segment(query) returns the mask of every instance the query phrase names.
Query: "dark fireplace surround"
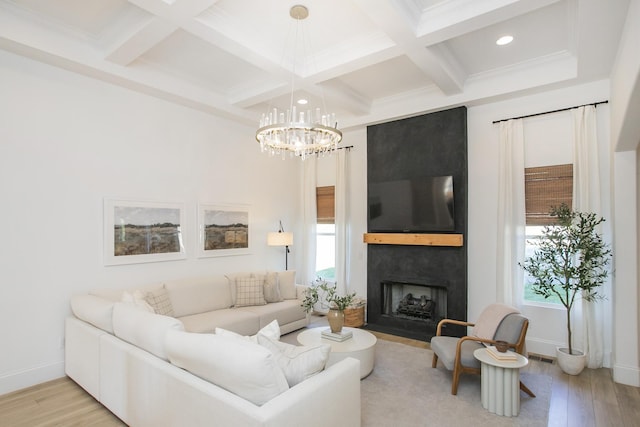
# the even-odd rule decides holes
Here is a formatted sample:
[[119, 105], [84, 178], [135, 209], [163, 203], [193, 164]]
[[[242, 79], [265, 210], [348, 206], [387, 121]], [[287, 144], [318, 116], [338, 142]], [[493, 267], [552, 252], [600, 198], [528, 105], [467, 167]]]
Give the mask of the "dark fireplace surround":
[[[461, 246], [439, 246], [391, 244], [369, 244], [367, 267], [367, 328], [410, 338], [429, 341], [436, 331], [437, 322], [444, 317], [466, 320], [467, 304], [467, 254], [466, 243]], [[452, 109], [368, 127], [367, 132], [367, 166], [368, 182], [377, 182], [425, 176], [454, 175], [455, 233], [467, 236], [467, 140], [466, 107]], [[462, 336], [464, 328], [449, 329], [447, 333]]]

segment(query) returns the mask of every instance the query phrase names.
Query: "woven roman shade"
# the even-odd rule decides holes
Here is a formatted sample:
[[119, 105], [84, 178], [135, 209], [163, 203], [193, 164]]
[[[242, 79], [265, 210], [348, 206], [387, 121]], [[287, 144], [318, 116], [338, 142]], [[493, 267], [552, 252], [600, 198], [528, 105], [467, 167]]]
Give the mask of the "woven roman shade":
[[326, 186], [324, 187], [317, 187], [316, 190], [317, 216], [317, 223], [322, 224], [335, 224], [335, 186]]
[[573, 176], [573, 164], [559, 165], [525, 168], [525, 192], [526, 214], [526, 225], [531, 226], [537, 226], [552, 225], [557, 223], [556, 218], [549, 215], [552, 206], [558, 206], [564, 203], [571, 208], [572, 204]]

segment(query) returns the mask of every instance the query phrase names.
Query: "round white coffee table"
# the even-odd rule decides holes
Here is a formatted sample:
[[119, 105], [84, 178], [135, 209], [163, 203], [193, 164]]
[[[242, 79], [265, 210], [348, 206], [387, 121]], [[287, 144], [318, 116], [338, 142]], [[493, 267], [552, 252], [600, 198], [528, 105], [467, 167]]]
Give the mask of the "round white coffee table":
[[352, 357], [360, 360], [360, 367], [361, 379], [365, 377], [371, 373], [373, 369], [375, 356], [375, 345], [377, 341], [376, 337], [367, 331], [356, 328], [343, 327], [343, 330], [351, 331], [353, 335], [352, 338], [339, 342], [324, 338], [322, 338], [321, 333], [327, 327], [309, 328], [297, 335], [297, 341], [302, 345], [308, 345], [329, 344], [331, 347], [331, 352], [326, 366], [330, 366], [348, 357]]
[[486, 348], [475, 350], [473, 354], [475, 358], [481, 362], [481, 399], [483, 407], [492, 413], [499, 415], [510, 417], [519, 415], [520, 405], [520, 382], [519, 369], [527, 365], [529, 360], [520, 354], [510, 351], [507, 353], [514, 356], [516, 360], [510, 361], [502, 361], [498, 360], [489, 354]]

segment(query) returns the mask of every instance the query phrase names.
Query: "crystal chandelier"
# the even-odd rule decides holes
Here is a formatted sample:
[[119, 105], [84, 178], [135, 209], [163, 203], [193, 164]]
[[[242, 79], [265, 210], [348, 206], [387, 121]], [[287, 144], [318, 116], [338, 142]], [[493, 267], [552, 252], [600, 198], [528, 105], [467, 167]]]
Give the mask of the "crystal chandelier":
[[[303, 110], [298, 110], [293, 103], [294, 97], [294, 86], [292, 82], [290, 107], [286, 111], [279, 111], [276, 107], [269, 112], [263, 114], [259, 122], [259, 128], [256, 132], [256, 139], [259, 143], [262, 152], [272, 155], [280, 155], [284, 156], [288, 153], [300, 157], [304, 160], [307, 156], [335, 151], [342, 138], [342, 133], [337, 128], [335, 114], [322, 113], [320, 108]], [[308, 17], [308, 9], [301, 5], [295, 5], [290, 10], [290, 16], [298, 22]], [[295, 76], [295, 70], [292, 79], [293, 83]]]

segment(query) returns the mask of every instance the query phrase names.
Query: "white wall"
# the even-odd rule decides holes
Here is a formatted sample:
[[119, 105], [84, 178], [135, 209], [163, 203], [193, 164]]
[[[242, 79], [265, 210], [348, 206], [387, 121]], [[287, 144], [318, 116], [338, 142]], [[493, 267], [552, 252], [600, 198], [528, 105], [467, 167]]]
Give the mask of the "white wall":
[[[284, 269], [283, 250], [266, 246], [266, 232], [277, 230], [277, 220], [293, 224], [298, 215], [298, 164], [262, 155], [254, 138], [253, 129], [0, 51], [0, 222], [3, 226], [0, 254], [0, 319], [2, 338], [0, 357], [0, 394], [63, 375], [63, 329], [71, 295], [97, 287], [120, 287], [175, 278], [258, 269]], [[187, 208], [186, 243], [188, 255], [187, 260], [106, 267], [102, 263], [103, 201], [104, 197], [111, 197], [186, 203]], [[196, 207], [198, 202], [251, 204], [250, 255], [197, 259], [196, 254]]]
[[614, 150], [615, 210], [616, 233], [614, 250], [616, 254], [615, 265], [616, 285], [614, 289], [614, 352], [613, 375], [615, 381], [635, 386], [640, 386], [640, 345], [639, 341], [640, 321], [640, 280], [637, 267], [639, 254], [637, 232], [640, 219], [638, 204], [640, 197], [640, 178], [637, 167], [639, 155], [638, 148], [640, 141], [640, 64], [640, 52], [637, 47], [640, 36], [640, 0], [630, 0], [625, 25], [614, 65], [611, 74], [611, 143]]
[[640, 40], [640, 0], [630, 0], [625, 24], [616, 58], [611, 74], [612, 124], [612, 143], [617, 151], [624, 151], [635, 150], [640, 142], [640, 100], [640, 56], [638, 48], [638, 40]]
[[637, 172], [636, 155], [635, 151], [614, 152], [615, 180], [618, 184], [615, 189], [615, 216], [616, 230], [614, 252], [615, 281], [614, 294], [614, 342], [613, 375], [614, 381], [638, 387], [640, 383], [640, 359], [638, 317], [638, 271], [637, 267], [638, 253], [638, 217], [636, 199], [638, 192], [636, 186], [638, 182]]

